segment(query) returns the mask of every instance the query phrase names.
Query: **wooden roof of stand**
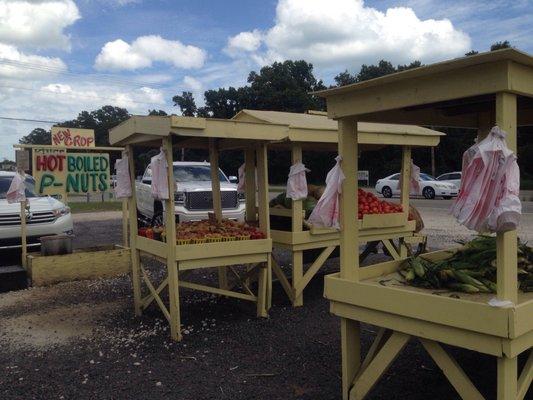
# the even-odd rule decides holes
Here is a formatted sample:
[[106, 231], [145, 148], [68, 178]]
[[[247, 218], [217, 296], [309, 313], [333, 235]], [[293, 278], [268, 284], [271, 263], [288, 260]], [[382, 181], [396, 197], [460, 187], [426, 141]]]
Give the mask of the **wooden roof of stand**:
[[477, 127], [480, 115], [493, 113], [495, 94], [499, 92], [510, 92], [518, 95], [518, 126], [533, 125], [533, 56], [515, 49], [504, 49], [460, 58], [425, 66], [337, 88], [316, 92], [319, 96], [327, 98], [329, 117], [335, 119], [350, 117], [357, 117], [358, 121], [377, 121], [391, 123], [404, 123], [431, 126]]
[[[175, 137], [176, 147], [197, 148], [207, 148], [209, 138], [216, 138], [220, 149], [228, 149], [241, 148], [254, 141], [268, 141], [275, 147], [283, 147], [292, 142], [302, 143], [307, 148], [323, 150], [336, 150], [338, 137], [337, 122], [327, 118], [325, 113], [312, 112], [307, 114], [267, 111], [243, 110], [231, 119], [200, 118], [176, 116], [133, 116], [110, 130], [109, 139], [112, 144], [121, 146], [129, 144], [152, 146], [157, 146], [162, 138], [171, 135]], [[360, 123], [359, 134], [360, 143], [372, 147], [387, 145], [437, 146], [444, 133], [412, 125], [398, 125], [371, 123]]]

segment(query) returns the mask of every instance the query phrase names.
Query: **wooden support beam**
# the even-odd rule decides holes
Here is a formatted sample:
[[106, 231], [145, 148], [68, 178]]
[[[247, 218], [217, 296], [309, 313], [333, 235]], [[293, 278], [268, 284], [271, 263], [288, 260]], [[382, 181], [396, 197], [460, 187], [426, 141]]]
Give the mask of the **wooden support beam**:
[[375, 356], [366, 369], [359, 374], [353, 384], [353, 387], [350, 393], [350, 400], [362, 400], [368, 393], [386, 371], [391, 364], [393, 362], [410, 339], [409, 335], [396, 331], [392, 333], [389, 339]]
[[226, 290], [205, 285], [198, 284], [190, 282], [184, 281], [180, 281], [179, 284], [180, 287], [201, 291], [234, 298], [256, 302], [258, 299], [256, 296], [238, 292]]
[[[292, 284], [294, 296], [293, 305], [295, 307], [303, 305], [303, 290], [299, 291], [295, 289], [301, 282], [303, 275], [303, 251], [293, 251], [292, 258]], [[291, 228], [292, 232], [301, 232], [303, 229], [303, 217], [302, 213], [303, 209], [303, 200], [292, 200], [291, 217]], [[301, 145], [297, 143], [293, 143], [291, 147], [291, 161], [293, 165], [302, 162], [302, 149]]]
[[409, 209], [410, 189], [411, 164], [412, 160], [412, 154], [410, 146], [403, 146], [401, 171], [401, 203], [403, 208], [403, 212], [405, 216], [405, 222], [408, 218]]
[[376, 355], [381, 349], [386, 342], [390, 338], [392, 331], [385, 328], [380, 328], [370, 348], [361, 365], [360, 372], [364, 371], [375, 357]]
[[334, 250], [335, 250], [336, 246], [330, 246], [326, 247], [308, 269], [303, 277], [297, 284], [294, 288], [296, 296], [303, 293], [303, 291], [308, 284], [318, 271], [323, 265], [324, 263]]
[[357, 187], [358, 183], [357, 178], [358, 168], [357, 164], [358, 156], [357, 133], [357, 121], [352, 119], [345, 118], [338, 121], [339, 133], [339, 154], [342, 158], [341, 164], [343, 172], [346, 177], [342, 184], [342, 192], [340, 200], [340, 217], [341, 221], [340, 242], [340, 276], [344, 279], [359, 280], [359, 242], [358, 221], [357, 217], [358, 213], [357, 198]]
[[233, 266], [229, 266], [229, 269], [240, 284], [242, 287], [244, 291], [253, 296], [255, 296], [254, 294], [249, 287], [245, 280], [241, 278], [241, 277], [238, 273]]
[[181, 329], [180, 304], [179, 289], [179, 283], [178, 266], [176, 260], [176, 230], [175, 207], [174, 201], [175, 183], [173, 167], [173, 155], [172, 136], [163, 138], [163, 148], [165, 152], [167, 164], [168, 185], [169, 189], [169, 197], [165, 202], [165, 221], [167, 244], [166, 242], [167, 254], [166, 265], [169, 284], [170, 321], [171, 335], [172, 339], [178, 341], [182, 340]]
[[135, 164], [134, 160], [133, 147], [130, 145], [126, 145], [126, 155], [128, 159], [129, 170], [131, 183], [132, 195], [128, 200], [129, 224], [129, 241], [131, 257], [131, 275], [133, 290], [134, 307], [136, 316], [140, 316], [142, 312], [141, 309], [141, 289], [140, 266], [140, 259], [139, 252], [136, 245], [136, 240], [138, 232], [137, 207], [136, 198]]
[[[512, 301], [516, 305], [518, 296], [517, 267], [517, 232], [515, 230], [497, 234], [497, 295], [499, 299]], [[496, 124], [503, 130], [507, 132], [506, 142], [510, 150], [516, 153], [517, 149], [517, 100], [515, 94], [505, 93], [498, 93], [496, 96]]]
[[440, 345], [440, 344], [434, 341], [420, 338], [420, 342], [435, 362], [458, 393], [462, 399], [469, 400], [483, 400], [484, 398], [471, 381], [464, 371], [459, 365]]
[[[154, 294], [150, 293], [142, 299], [142, 306], [143, 310], [149, 307], [149, 306], [155, 299]], [[157, 295], [161, 295], [160, 294], [168, 285], [168, 278], [165, 278], [158, 287], [155, 291]], [[146, 271], [143, 271], [143, 279], [148, 278]]]
[[127, 248], [129, 243], [128, 238], [128, 200], [126, 199], [121, 200], [122, 206], [122, 238], [123, 246]]
[[360, 323], [351, 319], [341, 318], [341, 345], [342, 367], [342, 396], [343, 400], [348, 400], [353, 381], [360, 369], [361, 361]]
[[282, 287], [291, 301], [292, 302], [294, 298], [294, 295], [293, 290], [290, 283], [282, 270], [274, 256], [272, 256], [272, 270], [279, 280]]
[[292, 301], [294, 307], [303, 306], [303, 294], [294, 289], [299, 286], [303, 277], [303, 250], [292, 250], [292, 278], [291, 283], [293, 290], [294, 297]]
[[511, 358], [504, 356], [498, 358], [497, 365], [497, 400], [516, 400], [518, 392], [517, 357]]
[[[292, 232], [298, 232], [302, 231], [303, 227], [303, 219], [302, 215], [303, 205], [303, 200], [293, 200], [292, 203], [291, 213], [292, 223]], [[292, 165], [302, 162], [302, 148], [300, 144], [293, 144], [291, 150], [291, 159]]]
[[[270, 238], [269, 203], [268, 190], [269, 185], [268, 182], [267, 149], [266, 144], [261, 144], [256, 151], [258, 190], [258, 206], [259, 228], [265, 234], [267, 238]], [[272, 281], [271, 268], [271, 255], [270, 253], [266, 264], [266, 268], [260, 268], [258, 276], [258, 290], [257, 315], [263, 317], [267, 317], [271, 304]]]
[[533, 349], [528, 350], [530, 353], [527, 361], [523, 368], [518, 381], [518, 389], [517, 400], [521, 400], [525, 399], [525, 397], [533, 381]]
[[142, 277], [151, 295], [156, 302], [158, 304], [161, 311], [170, 324], [172, 324], [172, 318], [171, 314], [163, 302], [157, 291], [151, 282], [145, 270], [141, 267], [142, 275]]
[[394, 245], [392, 244], [391, 240], [387, 239], [385, 239], [381, 241], [385, 247], [386, 248], [393, 259], [396, 260], [400, 259], [401, 257]]
[[247, 147], [245, 150], [245, 188], [246, 210], [246, 221], [257, 221], [256, 200], [256, 178], [255, 155], [255, 150], [251, 147]]

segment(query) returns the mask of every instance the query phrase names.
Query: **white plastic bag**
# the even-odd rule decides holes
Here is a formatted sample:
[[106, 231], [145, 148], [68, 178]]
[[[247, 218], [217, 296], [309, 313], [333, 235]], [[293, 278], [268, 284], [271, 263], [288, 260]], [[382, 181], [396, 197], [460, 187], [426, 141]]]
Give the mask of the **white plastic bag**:
[[319, 227], [323, 227], [340, 229], [339, 218], [339, 196], [341, 192], [341, 186], [345, 176], [341, 168], [340, 163], [342, 159], [341, 156], [337, 156], [335, 165], [328, 173], [326, 179], [326, 187], [323, 193], [308, 220], [309, 224]]
[[287, 184], [286, 191], [286, 197], [295, 200], [299, 200], [304, 199], [308, 196], [308, 192], [306, 176], [306, 172], [309, 172], [310, 170], [306, 168], [303, 163], [296, 163], [290, 167]]
[[153, 199], [165, 200], [169, 199], [168, 174], [168, 166], [165, 153], [162, 149], [159, 154], [151, 158], [152, 181], [151, 186], [151, 191]]
[[463, 156], [463, 166], [460, 192], [451, 209], [458, 222], [473, 230], [480, 232], [501, 232], [514, 229], [518, 226], [521, 213], [521, 204], [518, 197], [519, 191], [520, 174], [515, 154], [508, 149], [505, 140], [506, 133], [496, 126], [491, 129], [487, 137], [467, 150]]
[[115, 163], [116, 177], [116, 184], [114, 190], [116, 199], [127, 198], [132, 197], [132, 191], [130, 174], [129, 167], [129, 161], [127, 157], [120, 158], [122, 159], [117, 159]]
[[243, 163], [238, 169], [238, 182], [237, 189], [238, 193], [244, 193], [245, 191], [245, 163]]
[[20, 202], [26, 200], [25, 191], [25, 177], [18, 172], [14, 175], [9, 188], [6, 195], [6, 198], [9, 204]]
[[[410, 161], [411, 166], [410, 169], [410, 183], [409, 190], [411, 195], [419, 195], [420, 193], [420, 168], [416, 165], [414, 163], [412, 159]], [[398, 185], [397, 189], [401, 190], [402, 182], [402, 174], [400, 174]]]

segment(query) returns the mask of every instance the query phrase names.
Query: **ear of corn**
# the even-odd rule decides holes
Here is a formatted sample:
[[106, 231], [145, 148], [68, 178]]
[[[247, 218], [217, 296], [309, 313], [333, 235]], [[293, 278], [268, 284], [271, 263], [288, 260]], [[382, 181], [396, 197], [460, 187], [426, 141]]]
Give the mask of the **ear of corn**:
[[[403, 264], [401, 273], [407, 283], [411, 285], [428, 288], [448, 288], [454, 291], [469, 293], [495, 293], [497, 289], [496, 282], [497, 271], [496, 254], [496, 236], [480, 235], [468, 242], [462, 242], [463, 247], [447, 259], [436, 262], [432, 262], [419, 256], [408, 258]], [[518, 239], [518, 271], [519, 289], [525, 292], [533, 292], [533, 249]]]

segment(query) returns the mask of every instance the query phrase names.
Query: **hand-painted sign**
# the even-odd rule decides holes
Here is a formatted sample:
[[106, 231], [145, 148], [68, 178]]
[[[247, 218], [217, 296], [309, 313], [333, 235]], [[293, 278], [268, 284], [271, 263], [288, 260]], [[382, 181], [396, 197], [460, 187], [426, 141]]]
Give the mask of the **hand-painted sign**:
[[36, 191], [40, 194], [60, 195], [71, 194], [82, 194], [94, 192], [103, 192], [109, 190], [110, 174], [110, 168], [109, 155], [100, 153], [68, 153], [64, 150], [44, 149], [34, 149], [33, 170], [33, 175], [36, 181]]
[[61, 127], [51, 127], [51, 133], [52, 145], [55, 146], [74, 147], [79, 148], [86, 148], [95, 147], [95, 141], [94, 130], [90, 129], [67, 128]]

